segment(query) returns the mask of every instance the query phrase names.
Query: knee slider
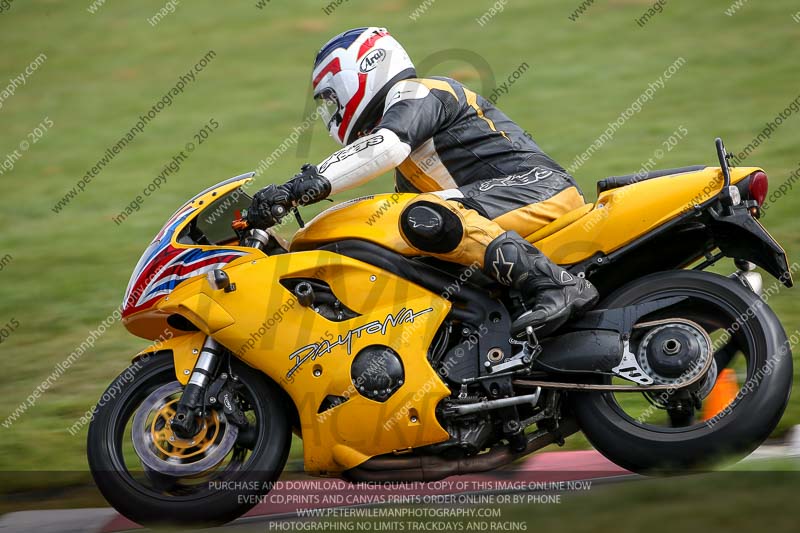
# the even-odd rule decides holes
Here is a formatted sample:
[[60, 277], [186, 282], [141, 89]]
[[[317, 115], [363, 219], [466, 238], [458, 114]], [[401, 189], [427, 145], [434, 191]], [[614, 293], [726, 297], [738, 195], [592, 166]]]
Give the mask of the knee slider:
[[444, 206], [430, 201], [417, 201], [409, 204], [400, 215], [400, 224], [403, 235], [409, 244], [420, 251], [432, 253], [447, 253], [457, 249], [463, 238], [464, 229], [460, 217]]

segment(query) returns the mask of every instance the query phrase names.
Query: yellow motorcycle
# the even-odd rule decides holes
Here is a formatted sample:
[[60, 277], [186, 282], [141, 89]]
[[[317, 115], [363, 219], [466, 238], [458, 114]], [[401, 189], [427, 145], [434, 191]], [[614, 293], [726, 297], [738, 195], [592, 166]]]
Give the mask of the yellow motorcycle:
[[[292, 433], [301, 439], [305, 472], [357, 481], [428, 481], [494, 469], [581, 431], [601, 453], [623, 468], [645, 473], [682, 471], [749, 454], [775, 429], [788, 401], [792, 380], [791, 346], [779, 320], [759, 296], [762, 281], [756, 265], [790, 288], [793, 279], [784, 252], [758, 221], [769, 182], [762, 168], [730, 168], [722, 141], [717, 140], [718, 167], [697, 166], [600, 180], [596, 199], [528, 235], [527, 239], [576, 276], [588, 276], [604, 297], [598, 307], [545, 338], [511, 339], [508, 290], [485, 277], [477, 267], [463, 267], [415, 255], [398, 234], [398, 216], [413, 194], [386, 194], [360, 198], [331, 207], [303, 226], [288, 244], [272, 230], [248, 229], [242, 217], [252, 199], [243, 191], [253, 173], [229, 179], [198, 194], [174, 214], [145, 251], [132, 276], [123, 301], [123, 322], [131, 333], [156, 342], [137, 355], [96, 406], [88, 437], [88, 459], [98, 487], [116, 509], [138, 523], [174, 522], [186, 525], [228, 522], [249, 510], [272, 486], [287, 462]], [[708, 407], [722, 374], [735, 378], [738, 389], [711, 411]], [[706, 270], [722, 259], [731, 258], [736, 270], [728, 277]]]

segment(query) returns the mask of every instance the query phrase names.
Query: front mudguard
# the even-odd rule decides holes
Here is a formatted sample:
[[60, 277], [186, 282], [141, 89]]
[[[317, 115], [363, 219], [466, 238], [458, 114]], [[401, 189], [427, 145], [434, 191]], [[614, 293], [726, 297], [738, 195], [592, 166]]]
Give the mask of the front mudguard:
[[157, 342], [141, 351], [133, 358], [132, 362], [136, 362], [154, 356], [169, 356], [173, 357], [176, 376], [177, 380], [183, 385], [186, 385], [199, 356], [201, 350], [206, 338], [206, 334], [202, 332], [194, 332]]

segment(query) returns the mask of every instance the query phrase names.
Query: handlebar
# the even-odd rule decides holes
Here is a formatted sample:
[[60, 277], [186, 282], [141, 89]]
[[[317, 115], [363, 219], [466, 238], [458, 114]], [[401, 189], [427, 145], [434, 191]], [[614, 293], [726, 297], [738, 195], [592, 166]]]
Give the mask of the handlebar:
[[[274, 220], [278, 222], [289, 214], [286, 208], [280, 205], [273, 205], [271, 211]], [[233, 221], [231, 225], [234, 230], [240, 231], [244, 231], [250, 228], [249, 224], [245, 218], [238, 218]], [[304, 227], [304, 223], [296, 207], [292, 209], [300, 227]]]

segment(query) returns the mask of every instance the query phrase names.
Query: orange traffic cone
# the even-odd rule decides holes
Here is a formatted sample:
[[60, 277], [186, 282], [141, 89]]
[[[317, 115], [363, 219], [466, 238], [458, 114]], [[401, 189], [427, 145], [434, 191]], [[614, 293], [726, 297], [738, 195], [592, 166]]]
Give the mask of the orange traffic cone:
[[725, 368], [720, 372], [716, 382], [710, 393], [703, 401], [702, 416], [702, 420], [706, 421], [713, 418], [727, 407], [735, 398], [739, 390], [738, 380], [735, 371], [729, 368]]

